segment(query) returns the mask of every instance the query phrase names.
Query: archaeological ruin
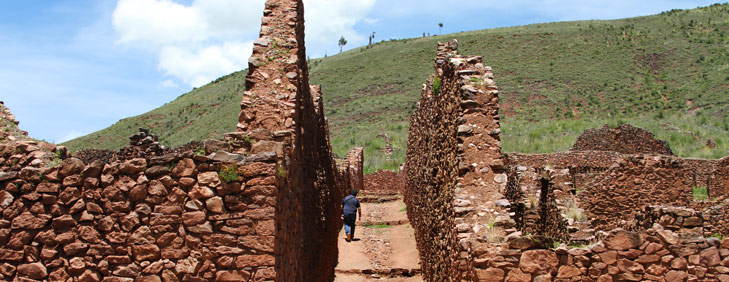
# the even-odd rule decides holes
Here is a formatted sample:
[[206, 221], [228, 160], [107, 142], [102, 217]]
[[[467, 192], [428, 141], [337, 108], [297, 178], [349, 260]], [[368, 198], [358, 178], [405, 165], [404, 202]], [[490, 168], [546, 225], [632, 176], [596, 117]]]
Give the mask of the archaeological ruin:
[[[682, 159], [674, 156], [666, 142], [654, 139], [651, 133], [628, 125], [587, 131], [579, 138], [572, 151], [552, 154], [502, 154], [499, 138], [498, 94], [491, 68], [483, 66], [483, 57], [458, 55], [456, 40], [438, 46], [434, 75], [424, 85], [418, 107], [412, 116], [405, 169], [407, 182], [405, 193], [409, 219], [415, 231], [424, 279], [431, 281], [729, 281], [729, 239], [723, 239], [727, 234], [728, 184], [726, 174], [729, 157], [719, 160]], [[703, 190], [704, 199], [697, 199], [697, 191]]]
[[650, 133], [628, 125], [589, 130], [580, 137], [571, 151], [551, 154], [504, 154], [501, 149], [499, 117], [499, 92], [492, 69], [483, 63], [489, 57], [460, 55], [457, 40], [436, 45], [433, 74], [423, 86], [421, 98], [411, 118], [405, 167], [399, 172], [381, 171], [363, 176], [363, 148], [353, 148], [343, 160], [333, 158], [321, 87], [309, 84], [304, 39], [304, 9], [302, 0], [268, 0], [264, 8], [259, 40], [255, 40], [235, 133], [173, 149], [161, 145], [153, 133], [144, 129], [130, 137], [129, 145], [118, 151], [88, 150], [70, 154], [64, 147], [33, 140], [18, 128], [14, 117], [0, 101], [0, 208], [0, 281], [282, 281], [334, 281], [339, 256], [337, 242], [342, 225], [341, 200], [351, 188], [363, 191], [363, 203], [369, 191], [405, 199], [407, 218], [414, 232], [424, 281], [729, 281], [729, 179], [729, 157], [718, 160], [676, 158], [666, 142], [654, 139]]

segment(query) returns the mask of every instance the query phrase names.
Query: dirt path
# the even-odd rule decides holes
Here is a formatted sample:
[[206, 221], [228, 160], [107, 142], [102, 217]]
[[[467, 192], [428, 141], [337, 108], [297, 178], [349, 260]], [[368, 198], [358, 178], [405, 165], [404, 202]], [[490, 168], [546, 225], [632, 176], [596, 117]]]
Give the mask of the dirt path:
[[398, 200], [381, 203], [362, 203], [363, 218], [358, 219], [355, 231], [355, 240], [346, 243], [344, 231], [340, 231], [339, 242], [339, 262], [336, 268], [336, 275], [335, 282], [385, 281], [392, 282], [419, 282], [423, 281], [420, 275], [419, 260], [412, 228], [407, 219], [404, 203], [399, 198]]

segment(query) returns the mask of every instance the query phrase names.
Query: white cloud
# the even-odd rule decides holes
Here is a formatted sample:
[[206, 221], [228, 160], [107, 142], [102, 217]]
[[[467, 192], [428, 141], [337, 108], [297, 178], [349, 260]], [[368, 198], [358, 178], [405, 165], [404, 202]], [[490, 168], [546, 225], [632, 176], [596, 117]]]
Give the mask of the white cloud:
[[168, 79], [164, 81], [163, 81], [160, 86], [164, 88], [174, 88], [178, 87], [177, 83], [175, 83], [172, 79]]
[[[188, 6], [169, 0], [119, 0], [112, 16], [112, 22], [120, 44], [143, 49], [153, 52], [159, 56], [158, 68], [166, 73], [193, 87], [198, 87], [218, 77], [247, 67], [247, 60], [252, 50], [252, 41], [257, 38], [265, 0], [193, 0]], [[357, 33], [353, 28], [355, 24], [365, 19], [376, 0], [305, 0], [306, 39], [308, 51], [316, 56], [323, 56], [327, 47], [334, 49], [340, 36], [345, 36], [352, 47], [366, 42], [366, 37]]]
[[252, 42], [238, 43], [240, 42], [226, 42], [221, 45], [214, 45], [206, 47], [193, 49], [173, 46], [164, 47], [161, 52], [159, 67], [165, 70], [167, 74], [177, 77], [188, 83], [194, 87], [198, 87], [213, 80], [222, 75], [241, 70], [246, 63], [252, 51]]

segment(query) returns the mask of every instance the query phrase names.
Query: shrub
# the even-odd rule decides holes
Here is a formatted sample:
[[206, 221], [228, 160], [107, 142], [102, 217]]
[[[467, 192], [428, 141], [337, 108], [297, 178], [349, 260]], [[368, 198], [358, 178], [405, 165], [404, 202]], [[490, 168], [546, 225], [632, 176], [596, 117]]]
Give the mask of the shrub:
[[237, 180], [238, 176], [238, 166], [234, 164], [232, 165], [226, 165], [222, 167], [218, 174], [219, 174], [220, 179], [227, 183], [230, 183]]
[[433, 95], [438, 97], [440, 89], [441, 85], [441, 81], [440, 78], [436, 77], [435, 77], [433, 81]]

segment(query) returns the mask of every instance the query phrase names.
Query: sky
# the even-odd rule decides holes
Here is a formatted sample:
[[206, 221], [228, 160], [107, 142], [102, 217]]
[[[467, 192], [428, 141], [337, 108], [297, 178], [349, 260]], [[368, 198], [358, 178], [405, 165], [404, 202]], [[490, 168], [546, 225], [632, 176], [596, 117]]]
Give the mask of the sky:
[[[265, 0], [35, 0], [31, 1], [0, 1], [0, 98], [20, 122], [19, 127], [35, 138], [59, 143], [106, 128], [121, 119], [141, 114], [163, 105], [181, 95], [226, 74], [246, 68], [253, 42], [258, 35]], [[370, 34], [375, 33], [375, 41], [419, 37], [424, 33], [435, 34], [560, 21], [623, 18], [655, 14], [672, 9], [687, 9], [710, 5], [718, 1], [688, 0], [615, 0], [607, 1], [585, 0], [512, 0], [508, 1], [476, 0], [447, 1], [419, 0], [305, 0], [306, 40], [308, 56], [314, 58], [338, 54], [338, 39], [344, 36], [348, 42], [344, 50], [366, 45]]]

